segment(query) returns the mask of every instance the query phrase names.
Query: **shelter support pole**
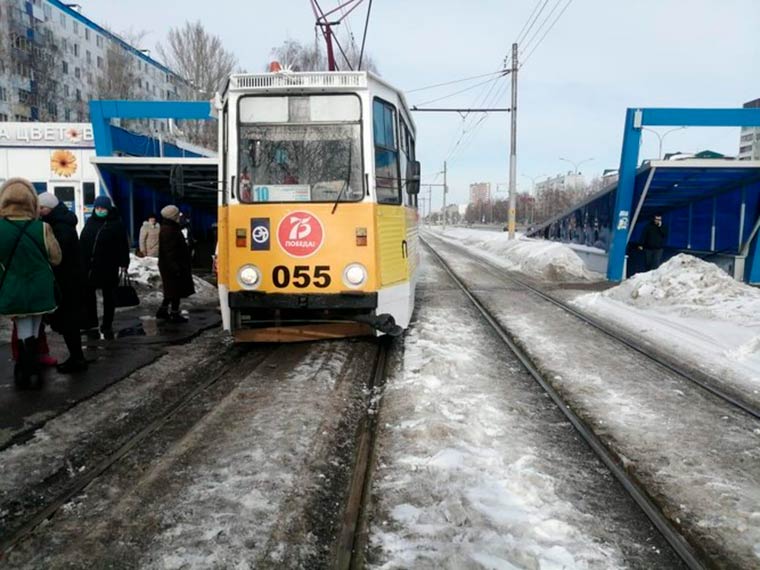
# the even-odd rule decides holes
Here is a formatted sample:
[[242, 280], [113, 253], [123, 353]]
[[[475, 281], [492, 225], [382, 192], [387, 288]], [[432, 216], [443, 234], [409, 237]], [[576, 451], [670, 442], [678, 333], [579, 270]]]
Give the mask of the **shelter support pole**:
[[134, 229], [135, 227], [134, 204], [134, 181], [130, 178], [128, 182], [129, 206], [129, 233], [131, 245], [135, 243]]
[[716, 249], [716, 229], [717, 207], [717, 198], [713, 196], [712, 203], [712, 214], [711, 237], [711, 243], [710, 248], [713, 253]]
[[688, 218], [688, 226], [687, 245], [687, 249], [692, 250], [692, 243], [693, 221], [693, 203], [691, 202], [689, 203]]
[[113, 144], [110, 127], [110, 118], [104, 112], [101, 101], [90, 101], [90, 120], [92, 125], [96, 154], [98, 156], [113, 156]]
[[737, 251], [741, 250], [741, 246], [744, 232], [746, 212], [746, 186], [743, 186], [741, 196], [740, 217], [738, 233], [738, 244]]
[[[750, 239], [747, 245], [748, 253], [746, 260], [745, 273], [747, 283], [751, 285], [760, 284], [760, 248], [758, 243], [760, 239], [757, 232], [758, 231], [753, 231], [753, 235]], [[755, 224], [755, 230], [758, 228], [758, 224], [760, 224], [760, 219], [758, 219], [758, 223]]]
[[630, 224], [628, 235], [628, 240], [630, 241], [631, 236], [638, 219], [652, 182], [656, 169], [657, 168], [651, 168], [640, 198], [637, 205], [636, 210]]
[[632, 206], [641, 135], [641, 111], [636, 109], [628, 109], [626, 115], [618, 185], [612, 223], [612, 237], [607, 272], [607, 278], [612, 281], [622, 281], [625, 263], [631, 207]]

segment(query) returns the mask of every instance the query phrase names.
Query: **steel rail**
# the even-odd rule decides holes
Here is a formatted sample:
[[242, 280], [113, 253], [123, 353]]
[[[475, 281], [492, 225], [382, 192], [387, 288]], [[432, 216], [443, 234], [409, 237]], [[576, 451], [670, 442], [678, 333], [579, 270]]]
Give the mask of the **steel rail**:
[[[364, 524], [371, 485], [377, 430], [377, 409], [371, 414], [372, 406], [370, 401], [367, 413], [360, 426], [357, 441], [356, 460], [349, 487], [347, 504], [343, 514], [341, 526], [338, 536], [337, 550], [333, 567], [339, 570], [364, 568], [364, 550], [366, 543], [366, 531]], [[387, 365], [392, 338], [385, 335], [378, 340], [378, 349], [368, 389], [371, 398], [375, 388], [383, 385], [386, 377]]]
[[[86, 487], [131, 451], [138, 445], [160, 429], [173, 418], [197, 397], [222, 379], [234, 368], [237, 363], [232, 362], [225, 365], [185, 395], [173, 402], [156, 417], [136, 433], [130, 436], [115, 450], [104, 457], [89, 469], [69, 482], [64, 490], [59, 493], [41, 510], [36, 512], [8, 535], [0, 538], [0, 563], [14, 547], [73, 498], [83, 491]], [[262, 364], [270, 352], [264, 352], [251, 371]]]
[[[648, 349], [614, 330], [610, 326], [556, 298], [537, 287], [520, 279], [509, 272], [484, 259], [474, 256], [464, 248], [455, 244], [448, 244], [464, 253], [471, 259], [495, 271], [510, 281], [524, 288], [568, 313], [634, 351], [642, 355], [681, 378], [699, 387], [705, 391], [733, 406], [756, 419], [760, 420], [760, 409], [705, 380], [696, 377], [695, 372], [687, 371], [652, 352]], [[429, 249], [430, 245], [426, 241], [422, 240]]]
[[443, 258], [425, 240], [421, 240], [450, 277], [469, 299], [493, 330], [515, 355], [534, 379], [551, 398], [581, 436], [620, 483], [688, 567], [692, 570], [704, 570], [705, 566], [690, 543], [674, 528], [658, 506], [627, 472], [612, 453], [588, 426], [570, 407], [541, 373], [524, 350], [520, 348], [490, 312], [468, 288]]

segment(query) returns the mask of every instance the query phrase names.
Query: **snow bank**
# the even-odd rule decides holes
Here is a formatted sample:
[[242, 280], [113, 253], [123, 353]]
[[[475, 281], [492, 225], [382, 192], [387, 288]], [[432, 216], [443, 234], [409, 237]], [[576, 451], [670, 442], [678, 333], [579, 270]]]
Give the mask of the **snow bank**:
[[473, 252], [511, 270], [518, 271], [539, 279], [554, 282], [589, 281], [601, 280], [602, 276], [587, 269], [579, 256], [569, 247], [562, 243], [533, 239], [520, 236], [514, 240], [509, 240], [507, 232], [486, 231], [461, 228], [447, 229], [445, 233], [438, 231], [437, 235], [445, 240], [462, 245]]
[[686, 254], [679, 254], [660, 266], [657, 270], [638, 274], [602, 294], [605, 297], [640, 308], [653, 308], [666, 309], [672, 313], [684, 316], [698, 316], [755, 326], [760, 325], [760, 291], [734, 279], [714, 264]]
[[760, 395], [760, 290], [735, 280], [715, 265], [686, 254], [679, 254], [669, 260], [656, 270], [639, 274], [604, 292], [587, 294], [576, 298], [574, 304], [598, 317], [643, 338], [692, 363], [725, 382], [736, 385], [742, 391], [749, 394]]
[[[160, 274], [158, 267], [158, 259], [153, 257], [138, 257], [134, 254], [130, 254], [129, 276], [133, 284], [141, 295], [150, 298], [161, 294], [162, 288], [162, 284]], [[193, 278], [196, 292], [195, 297], [212, 299], [217, 295], [217, 288], [194, 274]]]

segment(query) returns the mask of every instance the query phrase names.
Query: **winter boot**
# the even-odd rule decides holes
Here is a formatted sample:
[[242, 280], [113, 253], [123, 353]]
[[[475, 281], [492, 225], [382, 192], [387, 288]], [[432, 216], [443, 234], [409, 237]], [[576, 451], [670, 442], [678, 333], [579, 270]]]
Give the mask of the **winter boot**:
[[22, 365], [27, 378], [29, 381], [33, 377], [40, 378], [41, 368], [38, 356], [38, 341], [36, 337], [30, 337], [23, 340], [23, 352]]
[[28, 386], [29, 382], [29, 376], [27, 373], [25, 366], [27, 361], [25, 347], [23, 343], [19, 341], [16, 347], [17, 354], [14, 366], [14, 384], [19, 388], [24, 388]]
[[83, 357], [79, 358], [71, 357], [61, 364], [57, 366], [57, 372], [64, 374], [70, 374], [84, 371], [88, 369], [88, 364], [87, 360]]
[[178, 312], [173, 312], [169, 315], [168, 320], [168, 322], [173, 323], [187, 323], [188, 319]]
[[155, 315], [156, 319], [165, 320], [169, 319], [170, 317], [169, 311], [167, 307], [162, 305], [158, 310]]

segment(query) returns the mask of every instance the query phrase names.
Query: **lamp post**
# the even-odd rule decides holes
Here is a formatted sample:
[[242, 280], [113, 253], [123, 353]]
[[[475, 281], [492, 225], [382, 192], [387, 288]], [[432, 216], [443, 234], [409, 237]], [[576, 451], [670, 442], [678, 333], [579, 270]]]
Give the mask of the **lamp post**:
[[641, 129], [655, 134], [658, 138], [659, 143], [658, 154], [658, 159], [662, 159], [662, 155], [663, 141], [666, 136], [671, 133], [677, 131], [682, 130], [688, 128], [684, 126], [680, 126], [669, 130], [661, 134], [656, 130], [644, 127], [641, 127]]
[[531, 197], [530, 204], [531, 208], [529, 220], [529, 224], [533, 224], [534, 219], [535, 207], [535, 202], [537, 198], [535, 190], [536, 183], [536, 179], [545, 177], [548, 175], [540, 175], [533, 177], [525, 174], [521, 174], [521, 176], [530, 179], [532, 183], [531, 190]]
[[579, 166], [584, 163], [595, 159], [591, 158], [588, 158], [578, 162], [573, 161], [565, 158], [560, 157], [559, 160], [568, 162], [573, 165], [574, 169], [574, 189], [577, 188], [577, 177], [579, 173]]

